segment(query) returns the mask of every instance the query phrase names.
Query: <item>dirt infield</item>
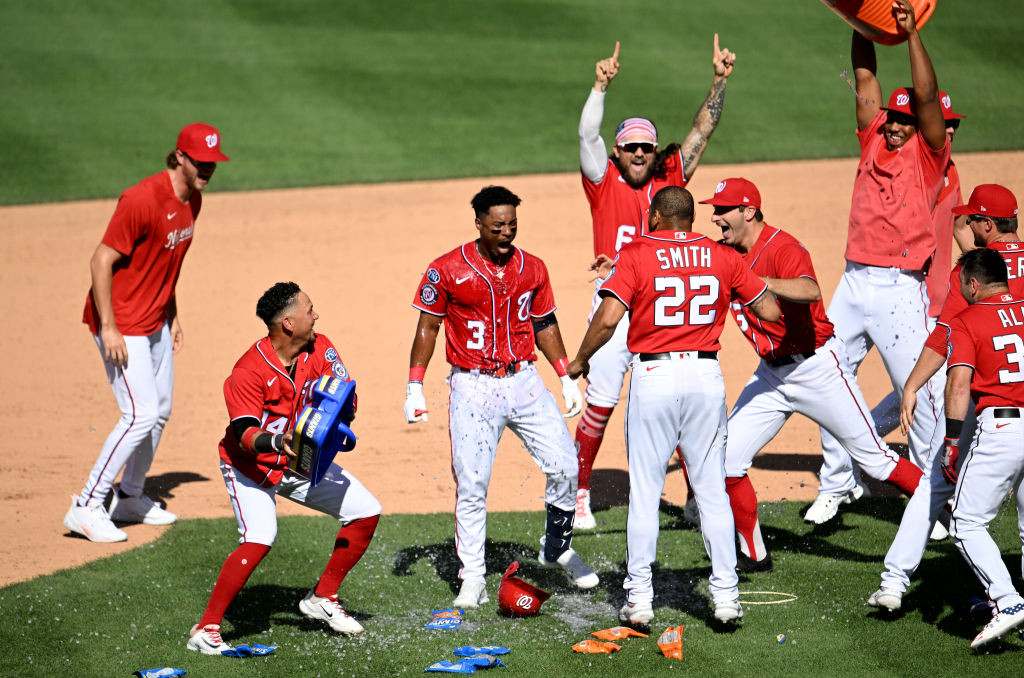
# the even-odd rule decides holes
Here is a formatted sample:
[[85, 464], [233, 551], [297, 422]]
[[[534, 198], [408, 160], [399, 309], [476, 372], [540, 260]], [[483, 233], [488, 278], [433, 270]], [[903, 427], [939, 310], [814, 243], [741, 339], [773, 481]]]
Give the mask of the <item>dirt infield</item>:
[[[231, 516], [219, 471], [216, 446], [227, 422], [221, 387], [234, 362], [265, 330], [253, 312], [259, 295], [276, 280], [295, 280], [309, 293], [321, 318], [316, 327], [332, 339], [359, 385], [358, 449], [340, 461], [381, 499], [386, 513], [450, 511], [454, 505], [447, 432], [444, 355], [440, 342], [425, 381], [431, 421], [406, 426], [402, 413], [409, 350], [417, 316], [409, 301], [428, 261], [476, 235], [468, 199], [483, 185], [500, 182], [522, 196], [518, 245], [546, 260], [551, 273], [563, 335], [571, 357], [583, 335], [592, 292], [586, 268], [591, 256], [589, 212], [576, 173], [246, 193], [218, 193], [215, 177], [178, 285], [178, 304], [185, 335], [184, 349], [177, 357], [175, 406], [146, 488], [183, 518]], [[7, 370], [1, 405], [15, 424], [5, 435], [11, 467], [0, 479], [0, 501], [5, 519], [0, 527], [0, 586], [141, 546], [167, 528], [130, 525], [126, 544], [98, 545], [70, 535], [60, 524], [72, 494], [78, 492], [118, 414], [95, 345], [80, 320], [89, 278], [87, 262], [114, 208], [112, 200], [0, 208], [0, 226], [5, 243], [1, 276], [9, 322], [0, 344], [16, 365]], [[756, 182], [763, 196], [766, 222], [795, 234], [811, 251], [827, 301], [841, 274], [854, 161], [845, 160], [704, 167], [689, 186], [698, 200], [710, 196], [719, 178], [742, 175]], [[751, 475], [761, 500], [810, 499], [815, 495], [819, 445], [817, 428], [797, 415], [759, 457]], [[490, 510], [541, 509], [544, 477], [510, 434], [502, 442], [489, 497]], [[625, 453], [619, 407], [596, 465], [593, 500], [597, 508], [626, 503]], [[1024, 186], [1024, 153], [989, 153], [956, 156], [965, 191], [977, 183], [997, 181], [1020, 193]], [[731, 404], [754, 368], [757, 358], [734, 326], [723, 333], [722, 365]], [[860, 372], [868, 403], [875, 403], [890, 387], [874, 354]], [[679, 504], [683, 494], [681, 474], [671, 473], [665, 498]], [[708, 206], [698, 205], [697, 230], [715, 236]], [[541, 365], [550, 387], [559, 394], [553, 370]], [[278, 505], [284, 514], [302, 511], [286, 500]], [[42, 378], [33, 372], [35, 361], [44, 366]]]

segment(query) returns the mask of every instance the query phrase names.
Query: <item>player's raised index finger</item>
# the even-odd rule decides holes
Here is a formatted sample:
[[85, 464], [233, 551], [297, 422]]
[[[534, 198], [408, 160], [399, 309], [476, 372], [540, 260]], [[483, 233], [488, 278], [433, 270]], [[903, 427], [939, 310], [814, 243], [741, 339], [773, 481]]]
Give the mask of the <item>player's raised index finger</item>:
[[620, 42], [616, 40], [614, 52], [612, 56], [612, 59], [617, 61], [620, 53]]
[[715, 32], [713, 42], [714, 55], [716, 56], [720, 53], [719, 38], [719, 34]]

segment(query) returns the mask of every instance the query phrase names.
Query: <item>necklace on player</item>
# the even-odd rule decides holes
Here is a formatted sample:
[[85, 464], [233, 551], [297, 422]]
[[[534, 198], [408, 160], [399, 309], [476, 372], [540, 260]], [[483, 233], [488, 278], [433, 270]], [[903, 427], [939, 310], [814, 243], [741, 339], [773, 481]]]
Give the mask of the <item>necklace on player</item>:
[[501, 280], [504, 278], [505, 272], [505, 265], [501, 265], [492, 262], [488, 256], [482, 252], [478, 244], [477, 246], [477, 250], [489, 273], [495, 278]]

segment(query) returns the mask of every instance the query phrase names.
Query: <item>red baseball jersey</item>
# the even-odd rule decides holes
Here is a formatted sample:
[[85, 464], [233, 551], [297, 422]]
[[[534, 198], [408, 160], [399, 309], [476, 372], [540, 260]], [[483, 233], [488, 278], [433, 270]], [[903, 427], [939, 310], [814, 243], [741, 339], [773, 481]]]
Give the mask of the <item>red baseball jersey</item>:
[[592, 211], [594, 255], [604, 254], [613, 257], [623, 245], [646, 233], [651, 199], [661, 189], [667, 186], [686, 186], [688, 178], [684, 176], [681, 152], [676, 152], [665, 159], [664, 174], [653, 178], [640, 189], [634, 189], [624, 180], [615, 162], [609, 158], [605, 174], [600, 183], [594, 183], [582, 174], [583, 187]]
[[[113, 270], [112, 298], [115, 321], [120, 332], [125, 335], [144, 336], [154, 333], [167, 318], [167, 309], [174, 296], [176, 283], [185, 254], [192, 241], [195, 220], [200, 212], [202, 197], [200, 191], [193, 191], [188, 204], [183, 204], [174, 192], [169, 173], [164, 171], [145, 179], [122, 194], [101, 242], [125, 256]], [[90, 288], [85, 304], [83, 320], [94, 334], [100, 334], [99, 319]]]
[[445, 318], [446, 358], [451, 365], [467, 369], [495, 369], [515, 362], [536, 360], [532, 319], [545, 316], [555, 311], [555, 303], [546, 267], [540, 259], [514, 246], [506, 266], [498, 267], [481, 257], [473, 240], [432, 261], [421, 281], [412, 305], [421, 311]]
[[[334, 346], [326, 336], [318, 334], [313, 342], [297, 359], [294, 378], [291, 377], [274, 350], [269, 337], [265, 337], [252, 346], [237, 362], [224, 384], [224, 394], [231, 423], [243, 417], [253, 417], [259, 420], [261, 428], [274, 434], [283, 433], [294, 429], [296, 419], [311, 398], [313, 389], [321, 376], [328, 374], [349, 381], [350, 377]], [[220, 458], [263, 487], [275, 486], [281, 479], [288, 458], [282, 453], [274, 455], [260, 454], [243, 450], [240, 446], [230, 422], [219, 446]]]
[[[834, 329], [820, 300], [811, 304], [788, 301], [780, 297], [781, 319], [775, 322], [764, 322], [737, 301], [731, 305], [737, 325], [761, 357], [770, 359], [812, 351], [822, 346], [832, 336]], [[809, 253], [801, 243], [789, 234], [765, 224], [757, 241], [749, 251], [742, 255], [753, 273], [759, 277], [780, 278], [784, 279], [806, 277], [817, 282]]]
[[1013, 294], [1001, 294], [992, 296], [969, 306], [951, 321], [949, 368], [963, 364], [974, 369], [971, 385], [971, 395], [977, 404], [976, 413], [988, 407], [1024, 407], [1024, 296]]
[[961, 188], [957, 170], [951, 159], [945, 174], [943, 185], [937, 200], [933, 215], [936, 243], [936, 253], [925, 277], [929, 299], [929, 316], [936, 317], [940, 314], [948, 292], [947, 273], [952, 268], [952, 238], [955, 215], [951, 211], [953, 207], [963, 204]]
[[[961, 268], [958, 264], [950, 274], [948, 282], [948, 294], [943, 308], [936, 325], [926, 341], [926, 346], [941, 355], [947, 355], [950, 321], [969, 306], [961, 294], [959, 276]], [[1019, 297], [1024, 297], [1024, 243], [999, 241], [988, 244], [988, 248], [1000, 253], [1007, 265], [1008, 271], [1008, 285], [1011, 293]]]
[[869, 265], [922, 271], [935, 254], [936, 242], [932, 215], [942, 186], [950, 155], [949, 138], [939, 152], [930, 147], [919, 131], [895, 152], [887, 150], [881, 128], [886, 120], [886, 111], [880, 111], [865, 130], [858, 132], [861, 154], [854, 185], [845, 258], [850, 261]]
[[622, 248], [616, 260], [614, 269], [598, 291], [602, 296], [613, 295], [625, 304], [629, 311], [630, 322], [626, 347], [633, 353], [653, 353], [671, 351], [717, 351], [720, 347], [719, 339], [731, 299], [736, 298], [746, 306], [765, 292], [768, 286], [753, 274], [735, 250], [715, 242], [702, 235], [684, 231], [657, 231], [644, 236]]

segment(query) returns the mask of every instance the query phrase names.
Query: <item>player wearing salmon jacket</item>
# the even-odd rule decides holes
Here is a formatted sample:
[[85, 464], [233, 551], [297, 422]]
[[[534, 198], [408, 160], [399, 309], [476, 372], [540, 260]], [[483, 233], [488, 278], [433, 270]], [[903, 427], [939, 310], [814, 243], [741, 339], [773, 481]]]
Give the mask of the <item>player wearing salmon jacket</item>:
[[764, 222], [760, 194], [755, 185], [744, 178], [728, 178], [719, 183], [714, 196], [700, 202], [714, 206], [713, 223], [722, 229], [722, 241], [742, 254], [744, 261], [778, 298], [782, 316], [774, 323], [760, 319], [740, 304], [733, 304], [735, 320], [762, 360], [742, 391], [729, 417], [725, 466], [727, 490], [740, 543], [737, 568], [741, 571], [771, 570], [773, 564], [761, 534], [754, 488], [747, 474], [756, 454], [775, 436], [792, 413], [799, 412], [832, 433], [854, 457], [860, 467], [875, 479], [890, 482], [912, 495], [921, 477], [921, 470], [889, 449], [876, 433], [871, 414], [848, 366], [842, 343], [833, 336], [833, 326], [826, 315], [811, 258], [805, 247], [791, 235]]
[[1019, 526], [1024, 514], [1024, 369], [1024, 298], [1010, 293], [1004, 260], [990, 248], [976, 249], [961, 257], [960, 291], [970, 306], [955, 317], [950, 324], [950, 349], [945, 397], [946, 435], [942, 464], [950, 478], [957, 478], [958, 440], [971, 397], [976, 403], [977, 429], [960, 465], [950, 530], [954, 543], [978, 578], [996, 609], [992, 618], [971, 643], [972, 648], [980, 647], [1024, 624], [1024, 597], [1015, 589], [999, 548], [987, 530], [1010, 491], [1016, 498]]
[[296, 420], [311, 399], [313, 389], [324, 375], [350, 381], [349, 373], [329, 338], [313, 330], [318, 317], [307, 294], [292, 282], [274, 284], [257, 303], [257, 314], [268, 328], [268, 335], [256, 343], [238, 360], [223, 386], [230, 422], [219, 446], [221, 470], [241, 536], [239, 546], [225, 560], [203, 615], [191, 631], [187, 646], [190, 650], [216, 655], [233, 650], [222, 638], [220, 626], [226, 610], [274, 543], [277, 535], [276, 497], [281, 496], [337, 519], [341, 523], [330, 558], [317, 584], [298, 603], [299, 610], [308, 618], [325, 622], [334, 631], [347, 635], [362, 633], [364, 627], [344, 610], [337, 597], [338, 588], [351, 568], [360, 560], [374, 535], [382, 506], [353, 474], [334, 464], [314, 488], [309, 479], [289, 469]]
[[690, 192], [678, 186], [659, 190], [652, 200], [648, 234], [623, 247], [600, 291], [602, 300], [568, 372], [573, 377], [586, 374], [590, 357], [611, 338], [628, 309], [630, 320], [626, 347], [636, 355], [633, 361], [626, 418], [626, 437], [630, 484], [627, 535], [626, 603], [619, 611], [620, 620], [633, 624], [649, 624], [653, 619], [654, 590], [652, 572], [659, 530], [658, 511], [668, 463], [678, 445], [693, 485], [704, 541], [713, 567], [709, 583], [718, 622], [731, 622], [743, 617], [738, 597], [734, 527], [725, 485], [726, 408], [724, 382], [718, 361], [719, 339], [731, 300], [735, 299], [765, 321], [778, 320], [780, 311], [766, 285], [753, 275], [734, 250], [692, 232], [694, 205]]
[[453, 475], [456, 485], [456, 551], [462, 563], [460, 590], [453, 605], [472, 609], [488, 600], [485, 582], [486, 497], [498, 443], [506, 427], [513, 430], [545, 475], [546, 529], [539, 558], [541, 564], [562, 567], [576, 586], [587, 590], [600, 583], [597, 574], [582, 561], [571, 546], [577, 479], [575, 447], [556, 404], [534, 365], [536, 344], [560, 376], [568, 417], [579, 413], [583, 399], [575, 382], [566, 376], [566, 353], [555, 316], [555, 304], [546, 267], [541, 260], [512, 245], [518, 226], [516, 211], [521, 199], [503, 186], [487, 186], [471, 200], [479, 237], [432, 261], [420, 283], [412, 304], [420, 313], [410, 357], [410, 373], [404, 410], [408, 423], [426, 420], [428, 415], [422, 382], [441, 324], [445, 322], [446, 358], [452, 367], [449, 379], [449, 428]]

